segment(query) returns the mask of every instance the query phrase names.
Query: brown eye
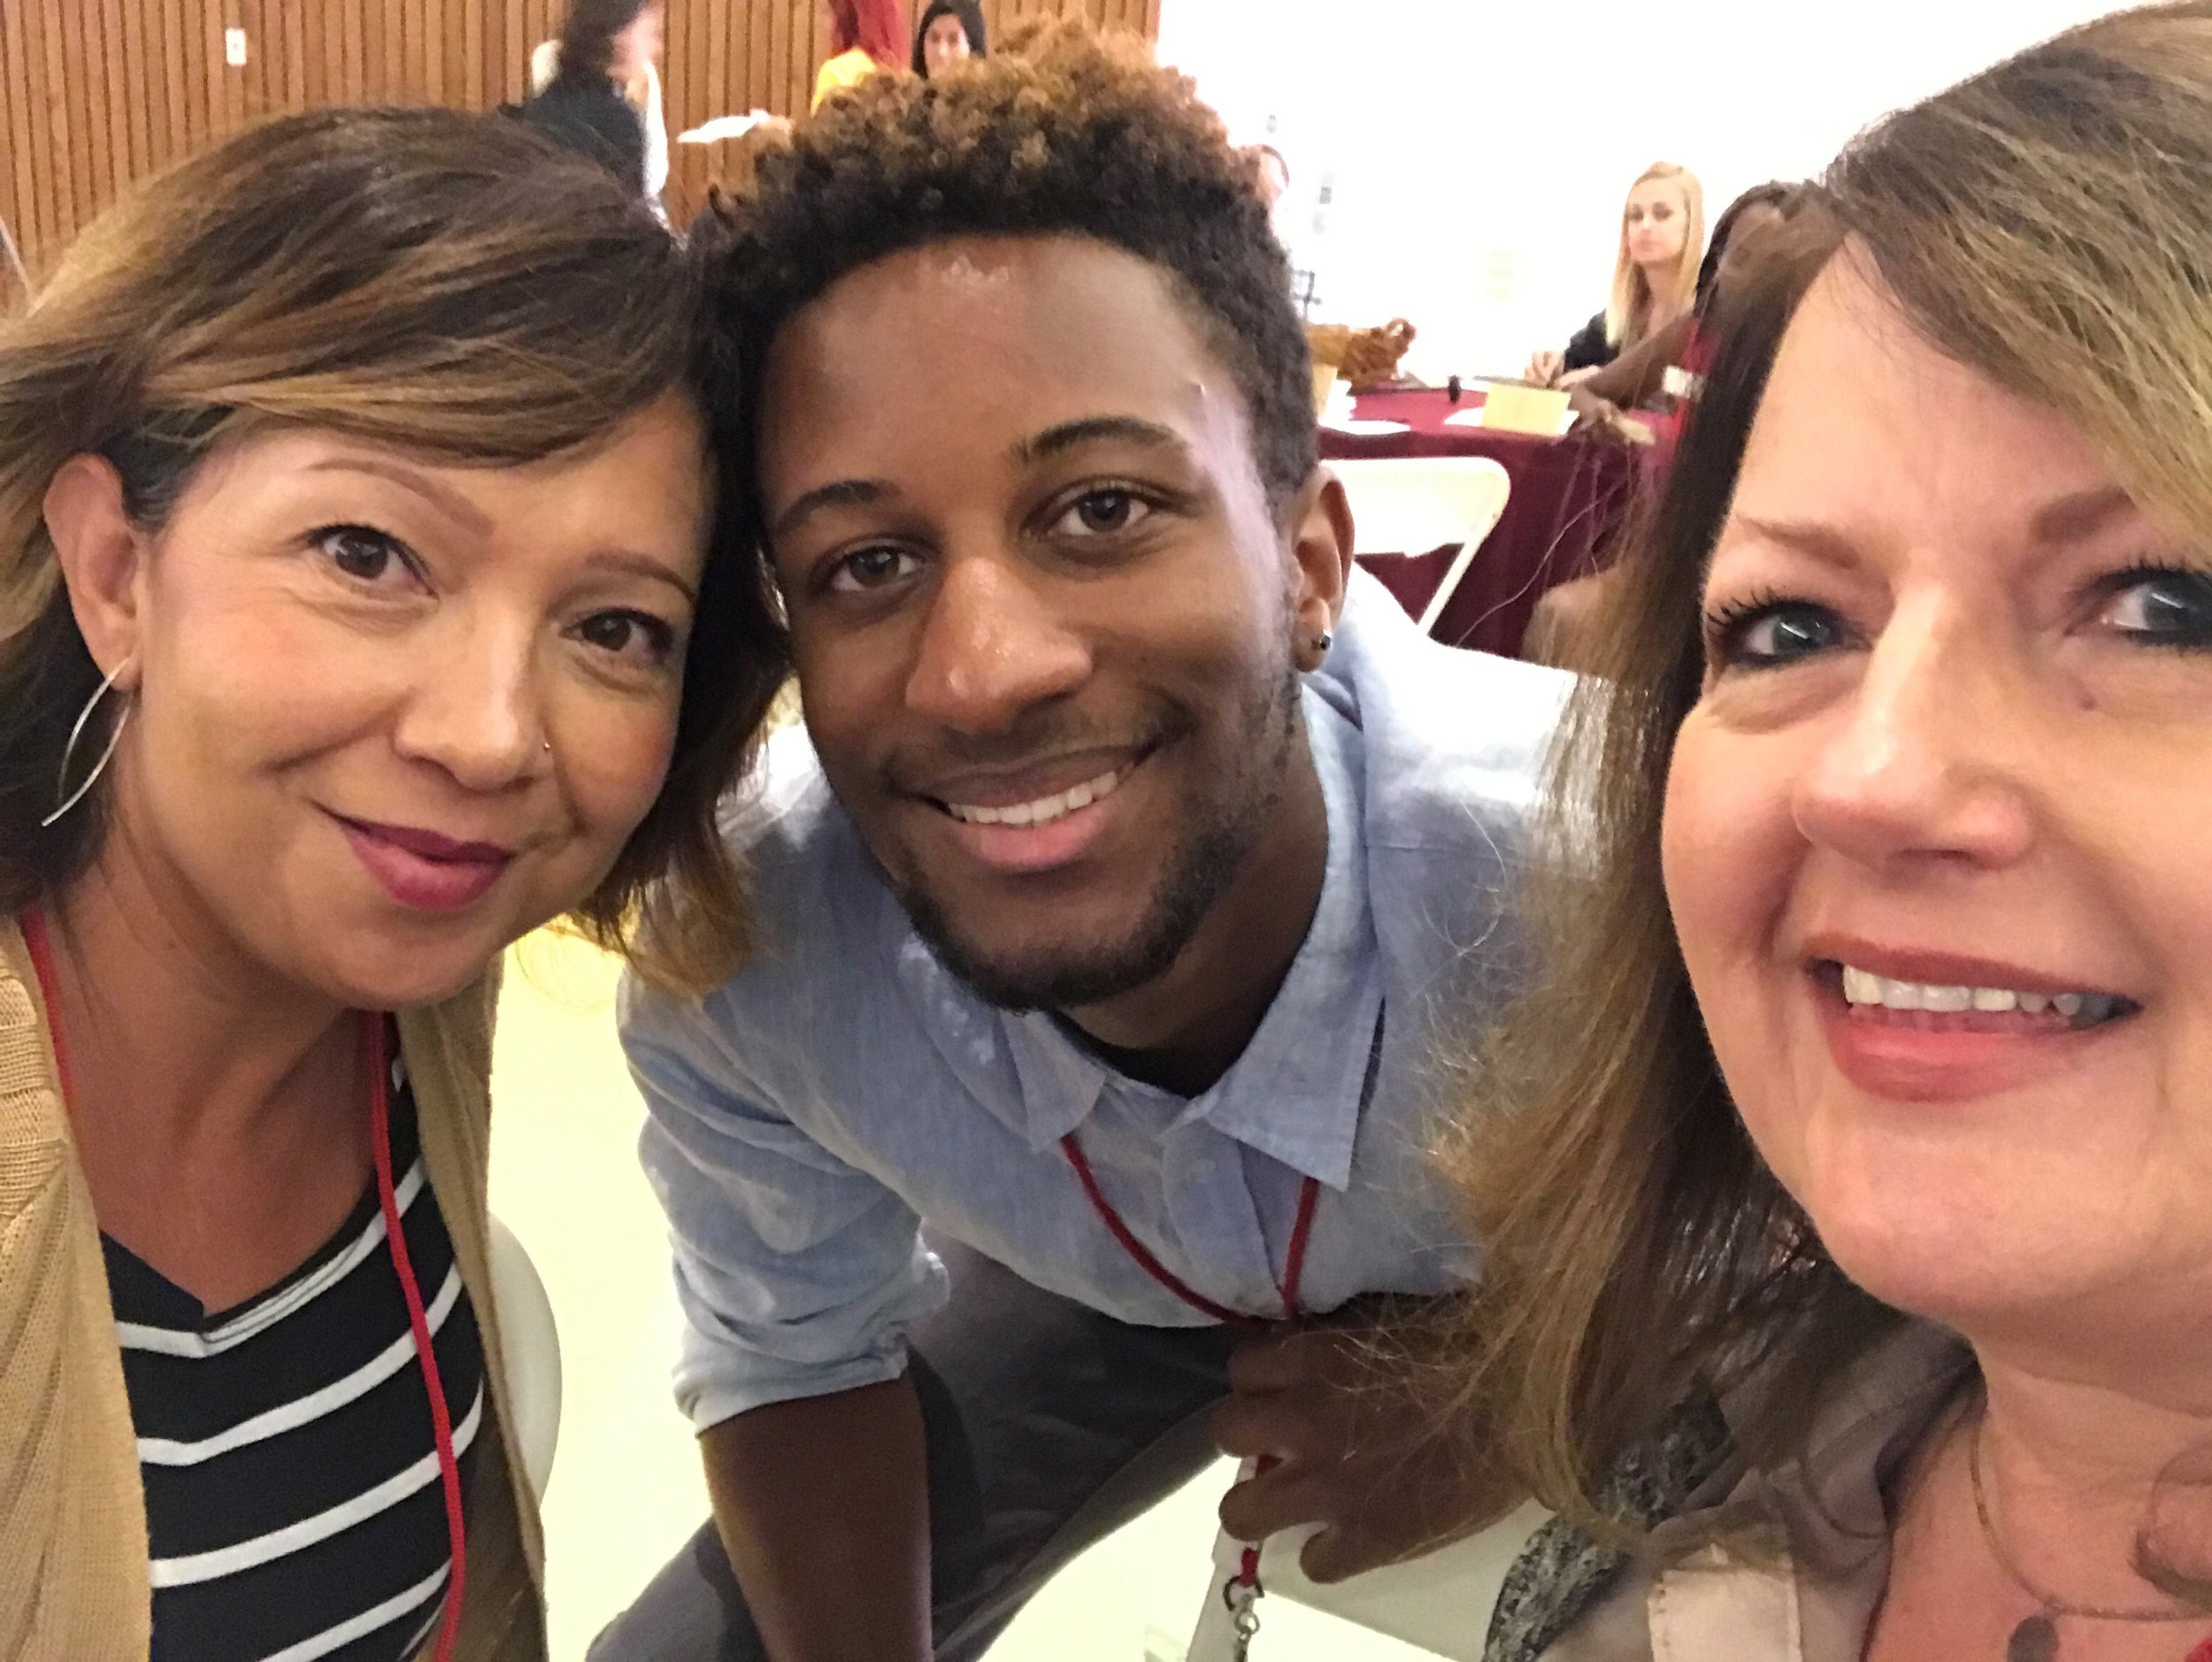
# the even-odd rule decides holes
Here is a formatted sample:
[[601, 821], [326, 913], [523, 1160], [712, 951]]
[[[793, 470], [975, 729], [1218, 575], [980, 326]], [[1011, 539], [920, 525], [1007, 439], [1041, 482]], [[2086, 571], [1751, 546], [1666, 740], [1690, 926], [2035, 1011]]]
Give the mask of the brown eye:
[[1088, 491], [1071, 504], [1062, 515], [1056, 528], [1070, 535], [1107, 535], [1129, 529], [1150, 515], [1151, 507], [1128, 489], [1103, 489]]
[[675, 643], [675, 631], [664, 619], [634, 611], [611, 611], [594, 614], [578, 627], [575, 635], [588, 645], [615, 655], [648, 663], [663, 663], [672, 655]]
[[910, 575], [919, 564], [910, 552], [892, 545], [877, 545], [858, 550], [834, 561], [830, 573], [829, 588], [841, 593], [870, 592], [888, 588]]
[[345, 524], [327, 527], [314, 534], [315, 543], [341, 573], [358, 582], [374, 584], [392, 575], [395, 568], [403, 568], [408, 561], [405, 550], [396, 540], [371, 527]]

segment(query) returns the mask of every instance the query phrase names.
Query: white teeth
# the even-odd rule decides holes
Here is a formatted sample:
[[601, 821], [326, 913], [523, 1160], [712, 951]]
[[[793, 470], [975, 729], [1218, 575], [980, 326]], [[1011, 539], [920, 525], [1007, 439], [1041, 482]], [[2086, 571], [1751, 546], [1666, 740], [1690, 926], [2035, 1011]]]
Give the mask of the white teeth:
[[2053, 995], [2001, 989], [1898, 981], [1845, 964], [1840, 966], [1843, 995], [1847, 1004], [1856, 1006], [1879, 1005], [1889, 1010], [1993, 1013], [2019, 1012], [2036, 1016], [2052, 1011], [2070, 1022], [2086, 1018], [2090, 1024], [2110, 1018], [2120, 1007], [2120, 1001], [2109, 995], [2071, 993]]
[[944, 805], [955, 818], [972, 824], [1027, 827], [1049, 823], [1110, 796], [1125, 776], [1126, 769], [1111, 772], [1079, 784], [1057, 795], [1000, 808], [949, 803]]

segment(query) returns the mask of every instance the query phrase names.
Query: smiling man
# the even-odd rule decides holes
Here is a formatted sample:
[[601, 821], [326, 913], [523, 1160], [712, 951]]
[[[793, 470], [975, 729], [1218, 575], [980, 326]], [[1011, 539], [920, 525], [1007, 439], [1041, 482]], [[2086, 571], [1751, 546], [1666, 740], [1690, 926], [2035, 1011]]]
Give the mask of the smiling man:
[[1316, 1522], [1308, 1567], [1335, 1575], [1418, 1548], [1494, 1506], [1479, 1463], [1414, 1448], [1407, 1395], [1356, 1389], [1377, 1295], [1449, 1297], [1477, 1265], [1425, 1162], [1438, 1052], [1510, 987], [1502, 925], [1561, 679], [1432, 645], [1352, 561], [1344, 492], [1316, 462], [1307, 357], [1283, 262], [1244, 165], [1184, 81], [1117, 49], [1067, 33], [933, 85], [879, 80], [808, 123], [724, 235], [717, 276], [747, 391], [724, 421], [757, 482], [764, 554], [787, 604], [806, 720], [772, 749], [762, 798], [733, 807], [730, 835], [755, 873], [762, 947], [753, 966], [699, 1004], [628, 989], [623, 1036], [651, 1113], [642, 1152], [671, 1219], [687, 1330], [678, 1396], [701, 1432], [716, 1518], [595, 1648], [603, 1662], [728, 1657], [842, 1662], [976, 1657], [1052, 1568], [1227, 1449], [1280, 1462], [1233, 1493], [1224, 1517], [1248, 1536]]

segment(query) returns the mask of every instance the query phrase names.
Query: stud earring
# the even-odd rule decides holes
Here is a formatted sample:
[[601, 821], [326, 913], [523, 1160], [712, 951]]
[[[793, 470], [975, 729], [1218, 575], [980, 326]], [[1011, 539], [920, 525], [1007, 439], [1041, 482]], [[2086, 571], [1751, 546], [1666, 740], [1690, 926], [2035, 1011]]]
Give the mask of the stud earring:
[[1325, 655], [1334, 642], [1332, 631], [1323, 630], [1317, 634], [1312, 642], [1313, 649], [1317, 653]]

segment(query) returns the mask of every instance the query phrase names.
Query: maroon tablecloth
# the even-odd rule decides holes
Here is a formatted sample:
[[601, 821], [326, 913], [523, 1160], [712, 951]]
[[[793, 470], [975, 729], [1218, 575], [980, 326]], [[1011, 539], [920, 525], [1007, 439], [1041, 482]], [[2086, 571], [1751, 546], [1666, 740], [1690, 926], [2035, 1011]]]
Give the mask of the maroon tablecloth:
[[[1612, 441], [1578, 435], [1551, 439], [1444, 424], [1450, 414], [1481, 404], [1478, 391], [1454, 405], [1442, 389], [1364, 394], [1355, 402], [1358, 419], [1404, 422], [1408, 432], [1358, 436], [1322, 427], [1319, 453], [1328, 460], [1446, 456], [1488, 456], [1503, 465], [1513, 481], [1507, 506], [1433, 630], [1438, 640], [1508, 656], [1517, 654], [1537, 597], [1552, 585], [1588, 573], [1627, 512], [1638, 471], [1632, 452]], [[1362, 560], [1417, 616], [1448, 570], [1449, 551], [1363, 557]]]

